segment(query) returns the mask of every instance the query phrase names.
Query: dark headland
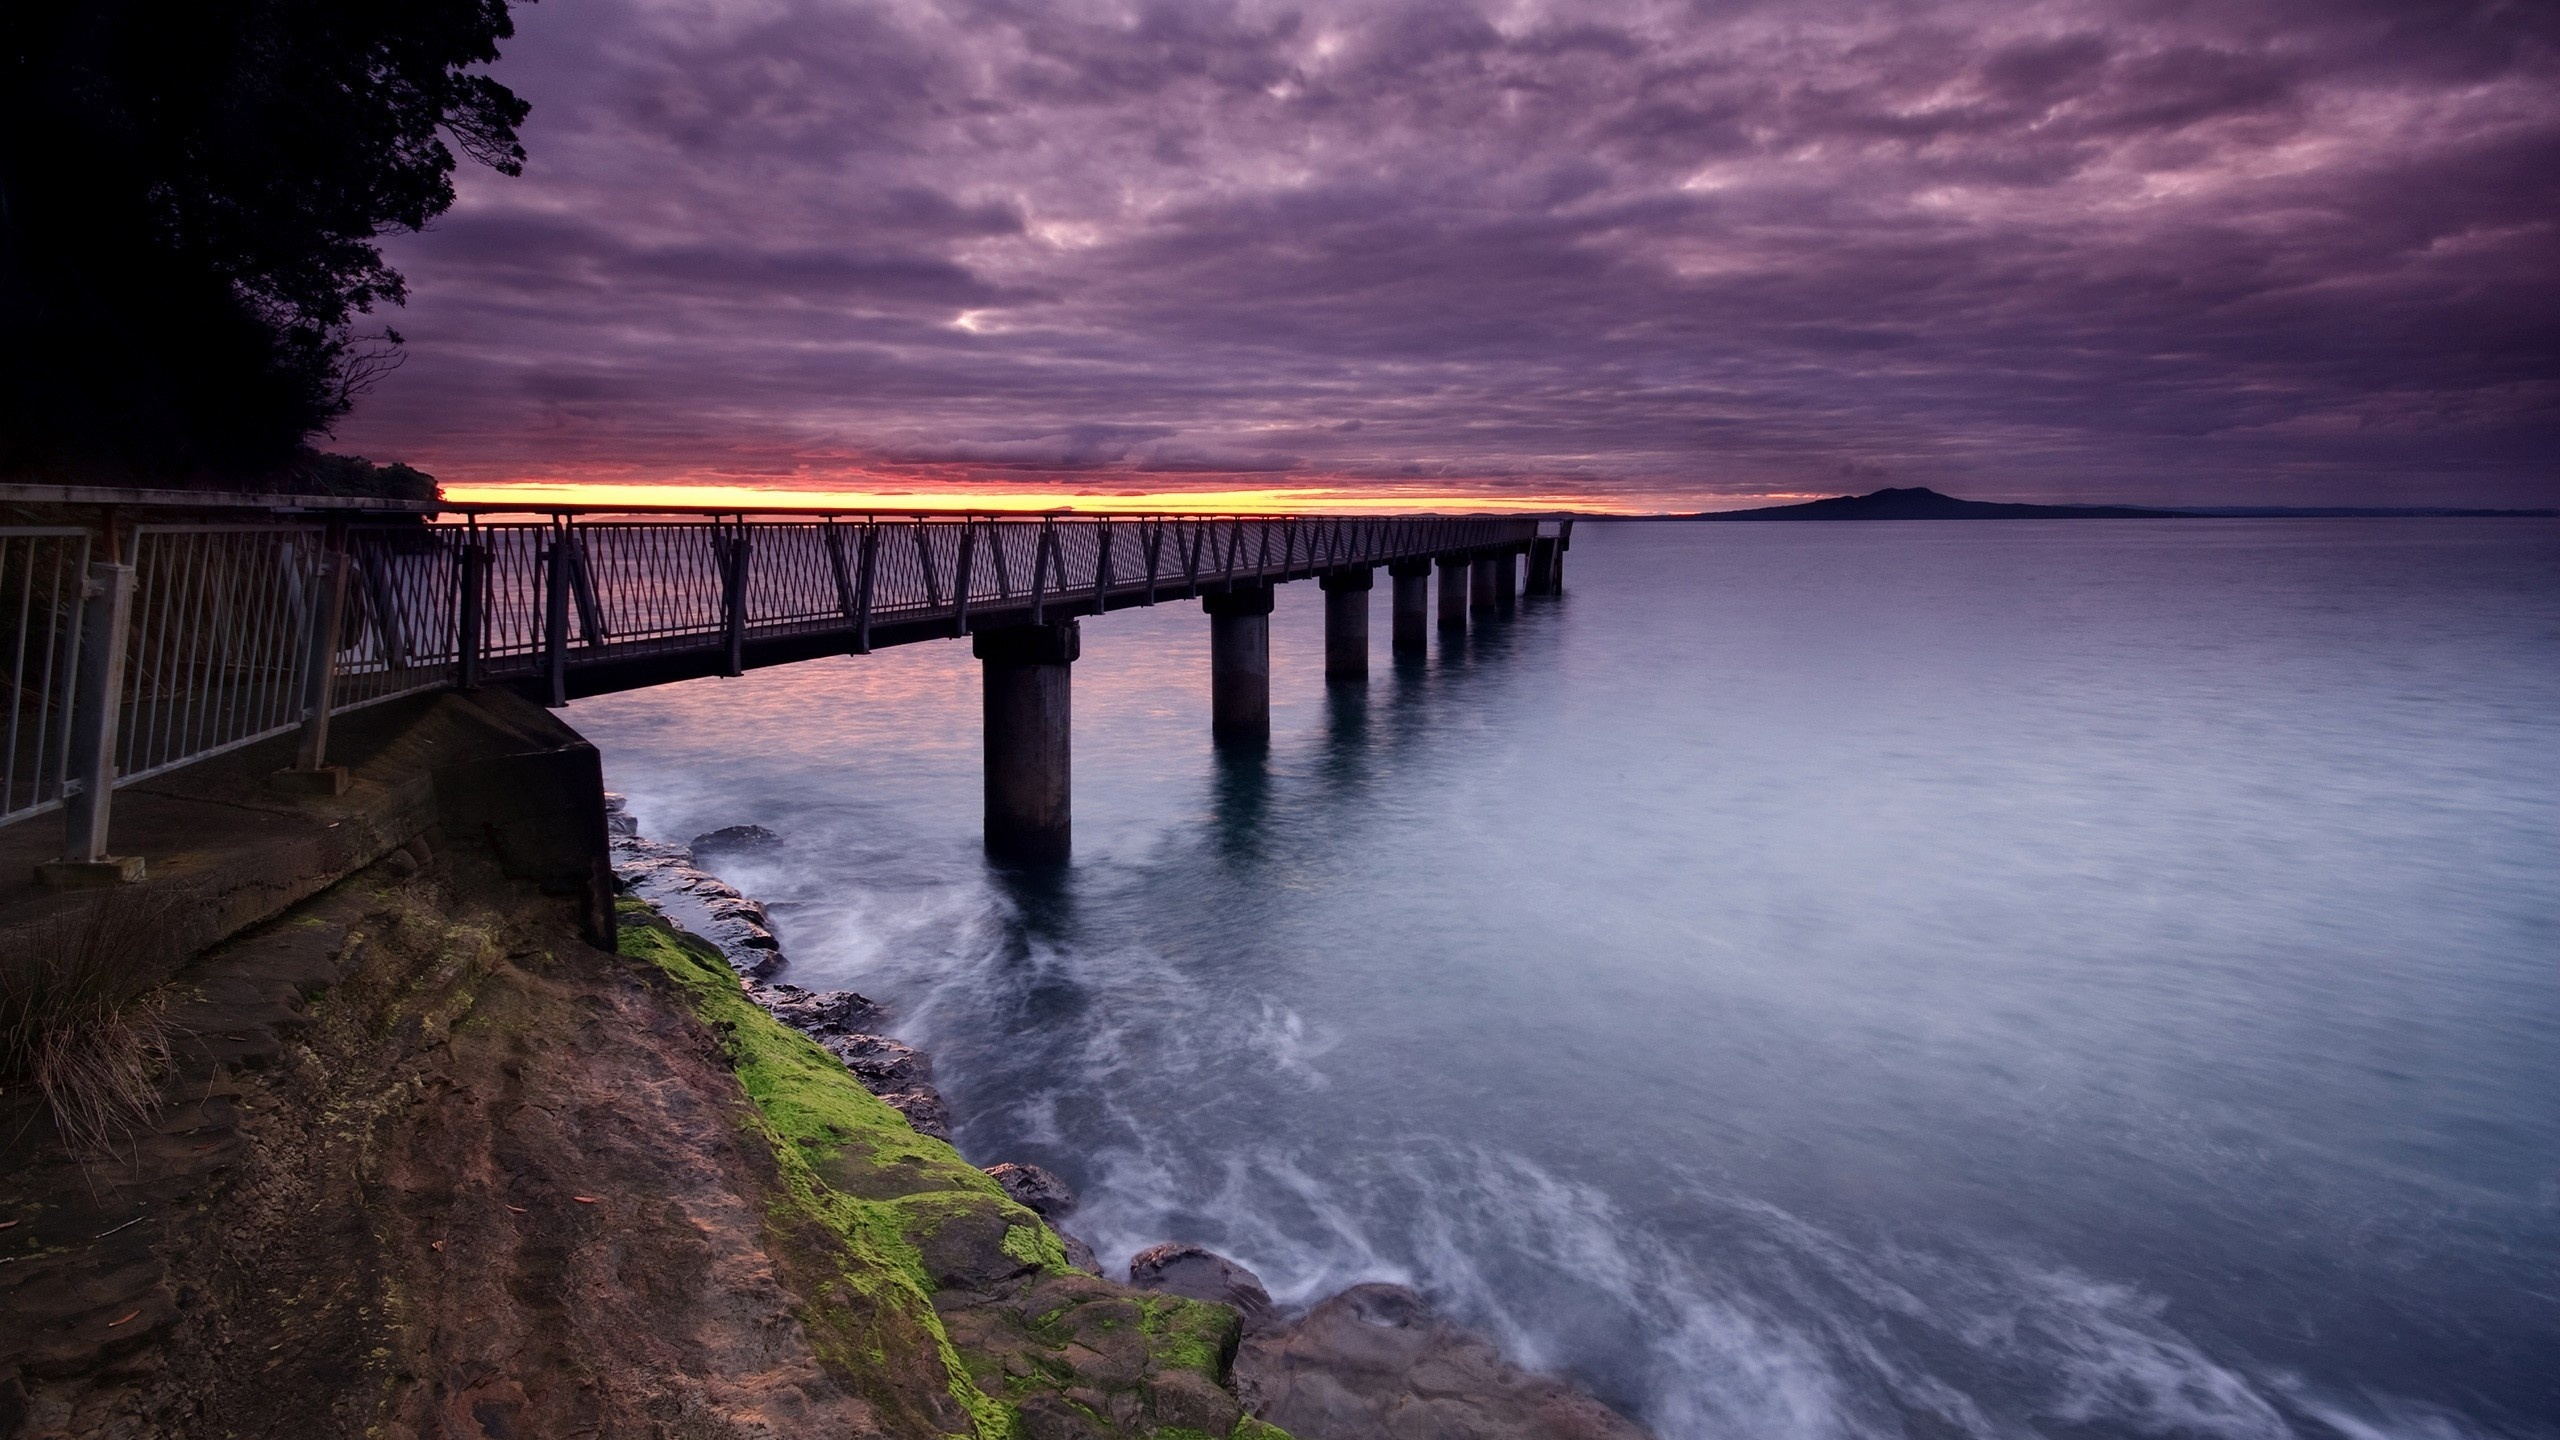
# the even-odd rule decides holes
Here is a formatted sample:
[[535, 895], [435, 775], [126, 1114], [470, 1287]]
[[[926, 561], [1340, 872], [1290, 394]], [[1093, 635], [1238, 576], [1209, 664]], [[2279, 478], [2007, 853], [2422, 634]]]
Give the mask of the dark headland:
[[1685, 514], [1665, 518], [1713, 522], [1933, 520], [2430, 517], [2550, 517], [2560, 512], [2548, 509], [2518, 510], [2467, 509], [2446, 507], [2243, 507], [2165, 508], [2097, 505], [2053, 505], [1974, 501], [1948, 496], [1924, 487], [1885, 488], [1865, 495], [1832, 497], [1804, 503], [1739, 510]]

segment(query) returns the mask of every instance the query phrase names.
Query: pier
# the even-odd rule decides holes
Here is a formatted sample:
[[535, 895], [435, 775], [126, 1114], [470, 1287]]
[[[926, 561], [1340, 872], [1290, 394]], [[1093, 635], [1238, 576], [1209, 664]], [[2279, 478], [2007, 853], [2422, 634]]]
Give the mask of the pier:
[[1267, 745], [1270, 732], [1270, 620], [1277, 586], [1312, 579], [1324, 590], [1326, 683], [1366, 683], [1376, 572], [1389, 573], [1391, 652], [1402, 658], [1426, 653], [1432, 572], [1438, 575], [1437, 631], [1449, 638], [1512, 613], [1525, 560], [1529, 595], [1557, 595], [1572, 522], [1472, 517], [1115, 516], [495, 507], [0, 486], [0, 504], [54, 523], [0, 526], [0, 665], [8, 666], [0, 826], [61, 811], [64, 854], [39, 870], [47, 885], [111, 884], [141, 878], [148, 857], [114, 855], [109, 837], [114, 788], [282, 734], [298, 734], [296, 759], [273, 778], [278, 790], [335, 793], [346, 781], [327, 756], [331, 717], [418, 691], [506, 685], [555, 708], [577, 698], [911, 643], [967, 639], [983, 668], [986, 849], [999, 864], [1057, 865], [1071, 854], [1072, 676], [1083, 618], [1132, 607], [1198, 600], [1207, 617], [1212, 733], [1220, 745]]

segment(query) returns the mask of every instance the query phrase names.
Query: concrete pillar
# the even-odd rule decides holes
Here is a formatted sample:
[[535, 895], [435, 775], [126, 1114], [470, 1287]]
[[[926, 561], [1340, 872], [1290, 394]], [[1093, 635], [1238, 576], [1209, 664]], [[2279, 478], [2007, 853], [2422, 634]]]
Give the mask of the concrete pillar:
[[1271, 586], [1245, 586], [1203, 598], [1203, 607], [1211, 619], [1212, 740], [1222, 744], [1261, 745], [1269, 739], [1269, 617], [1275, 600]]
[[1531, 540], [1528, 552], [1526, 594], [1537, 595], [1552, 593], [1551, 575], [1556, 543], [1553, 537], [1541, 537]]
[[1373, 568], [1361, 566], [1332, 571], [1319, 580], [1325, 596], [1326, 676], [1328, 681], [1363, 682], [1367, 679], [1369, 650], [1369, 601], [1374, 582]]
[[1496, 608], [1496, 561], [1490, 557], [1479, 557], [1472, 562], [1470, 593], [1470, 608], [1477, 611], [1490, 611]]
[[1439, 581], [1437, 628], [1443, 632], [1462, 633], [1467, 627], [1469, 563], [1464, 556], [1443, 556], [1438, 559]]
[[1514, 613], [1518, 594], [1518, 554], [1507, 549], [1495, 558], [1495, 602], [1497, 614], [1508, 617]]
[[1052, 866], [1066, 863], [1071, 851], [1071, 666], [1081, 650], [1077, 621], [1007, 627], [977, 632], [972, 651], [982, 661], [985, 847], [991, 859], [1010, 866]]
[[1428, 559], [1397, 561], [1388, 568], [1392, 579], [1392, 650], [1398, 657], [1426, 655], [1429, 624], [1429, 577], [1431, 565]]

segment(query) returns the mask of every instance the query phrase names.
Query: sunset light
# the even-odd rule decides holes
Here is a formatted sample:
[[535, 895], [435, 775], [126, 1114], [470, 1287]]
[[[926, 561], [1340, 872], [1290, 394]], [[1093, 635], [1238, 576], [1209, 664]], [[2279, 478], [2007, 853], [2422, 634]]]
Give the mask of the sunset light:
[[971, 487], [928, 489], [845, 489], [721, 484], [602, 482], [447, 484], [441, 491], [447, 501], [478, 506], [671, 506], [740, 511], [805, 510], [836, 512], [933, 510], [938, 511], [1112, 514], [1250, 515], [1449, 514], [1647, 514], [1637, 498], [1573, 493], [1489, 495], [1421, 488], [1331, 486], [1098, 491], [1088, 489]]

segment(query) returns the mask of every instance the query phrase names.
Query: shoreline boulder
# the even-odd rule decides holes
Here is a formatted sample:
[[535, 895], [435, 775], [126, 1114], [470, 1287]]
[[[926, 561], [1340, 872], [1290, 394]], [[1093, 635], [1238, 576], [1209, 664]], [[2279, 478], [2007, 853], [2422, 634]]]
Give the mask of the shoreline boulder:
[[1247, 1333], [1272, 1326], [1279, 1317], [1270, 1295], [1258, 1277], [1246, 1267], [1195, 1244], [1169, 1242], [1144, 1249], [1131, 1259], [1129, 1283], [1135, 1288], [1158, 1291], [1232, 1306], [1240, 1313]]
[[1401, 1286], [1372, 1283], [1354, 1286], [1320, 1303], [1289, 1325], [1248, 1331], [1234, 1365], [1235, 1381], [1258, 1417], [1302, 1440], [1650, 1440], [1648, 1433], [1563, 1377], [1528, 1371], [1506, 1360], [1490, 1339], [1439, 1315], [1420, 1294]]

